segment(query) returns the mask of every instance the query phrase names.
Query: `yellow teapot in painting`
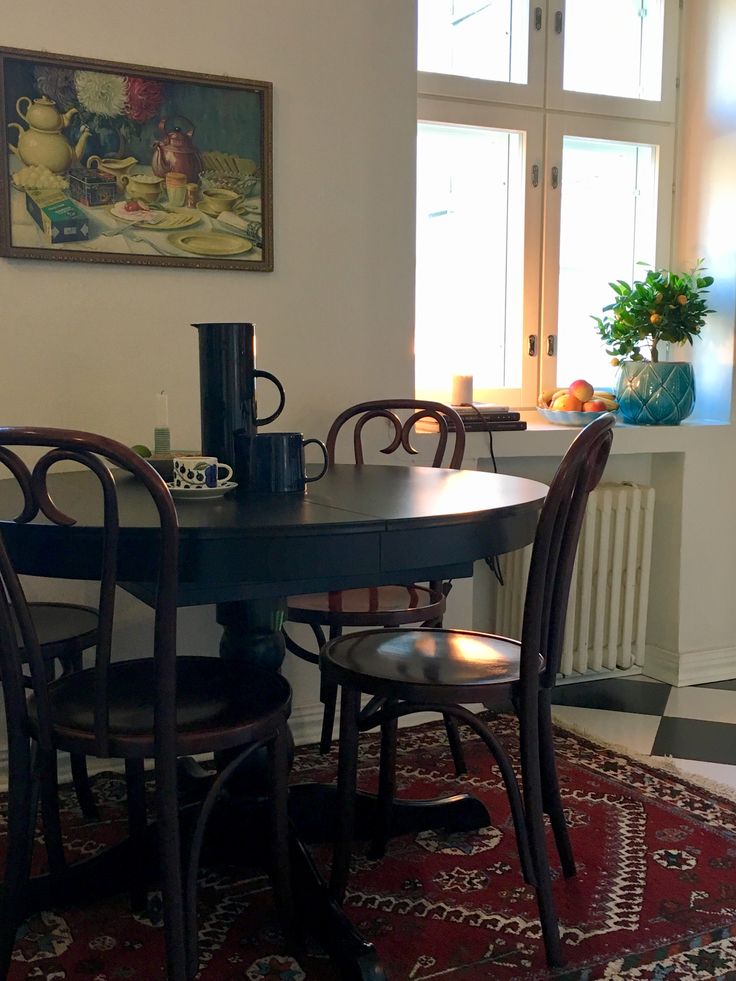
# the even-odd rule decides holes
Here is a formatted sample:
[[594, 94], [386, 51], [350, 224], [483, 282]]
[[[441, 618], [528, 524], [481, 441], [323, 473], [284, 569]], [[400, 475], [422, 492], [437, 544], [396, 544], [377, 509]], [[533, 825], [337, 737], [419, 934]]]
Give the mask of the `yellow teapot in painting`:
[[[17, 113], [30, 127], [26, 130], [18, 123], [10, 123], [7, 127], [19, 129], [17, 146], [9, 144], [9, 149], [14, 153], [27, 165], [43, 165], [56, 174], [67, 170], [75, 163], [79, 162], [90, 134], [89, 126], [83, 125], [76, 146], [72, 147], [64, 136], [63, 131], [77, 112], [77, 108], [71, 108], [62, 115], [53, 101], [44, 96], [34, 100], [22, 95], [16, 102]], [[20, 106], [26, 105], [25, 112]]]

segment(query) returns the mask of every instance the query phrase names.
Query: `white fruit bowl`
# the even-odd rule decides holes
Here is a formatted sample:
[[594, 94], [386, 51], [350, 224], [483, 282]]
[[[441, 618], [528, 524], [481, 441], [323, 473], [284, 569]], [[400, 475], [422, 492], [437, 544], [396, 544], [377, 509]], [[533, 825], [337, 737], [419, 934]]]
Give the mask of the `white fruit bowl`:
[[562, 425], [580, 427], [584, 427], [595, 420], [609, 413], [611, 410], [592, 412], [557, 410], [537, 407], [537, 411], [541, 414], [544, 419], [555, 424]]

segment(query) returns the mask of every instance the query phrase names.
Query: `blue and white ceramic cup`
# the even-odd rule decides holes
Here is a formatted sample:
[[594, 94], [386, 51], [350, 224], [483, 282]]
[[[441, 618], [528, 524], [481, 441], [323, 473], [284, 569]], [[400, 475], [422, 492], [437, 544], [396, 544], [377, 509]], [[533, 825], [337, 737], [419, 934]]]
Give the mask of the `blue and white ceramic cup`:
[[223, 463], [219, 463], [216, 457], [200, 456], [188, 456], [174, 459], [174, 478], [173, 483], [176, 488], [213, 488], [229, 481], [233, 473], [232, 468]]

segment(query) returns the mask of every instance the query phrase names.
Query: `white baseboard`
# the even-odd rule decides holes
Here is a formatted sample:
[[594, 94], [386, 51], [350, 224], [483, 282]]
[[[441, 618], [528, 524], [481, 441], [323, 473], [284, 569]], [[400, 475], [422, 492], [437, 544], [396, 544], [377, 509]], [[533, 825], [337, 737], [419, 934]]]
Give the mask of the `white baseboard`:
[[679, 653], [647, 644], [643, 674], [677, 687], [681, 687], [725, 680], [736, 678], [736, 648]]

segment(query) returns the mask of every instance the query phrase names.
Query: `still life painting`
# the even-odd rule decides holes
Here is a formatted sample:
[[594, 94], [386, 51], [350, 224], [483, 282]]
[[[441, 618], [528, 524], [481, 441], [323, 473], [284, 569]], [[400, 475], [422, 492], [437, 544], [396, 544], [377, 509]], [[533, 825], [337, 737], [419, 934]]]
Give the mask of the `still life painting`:
[[0, 47], [0, 254], [10, 257], [265, 271], [273, 270], [272, 205], [272, 85], [267, 82], [143, 67]]

